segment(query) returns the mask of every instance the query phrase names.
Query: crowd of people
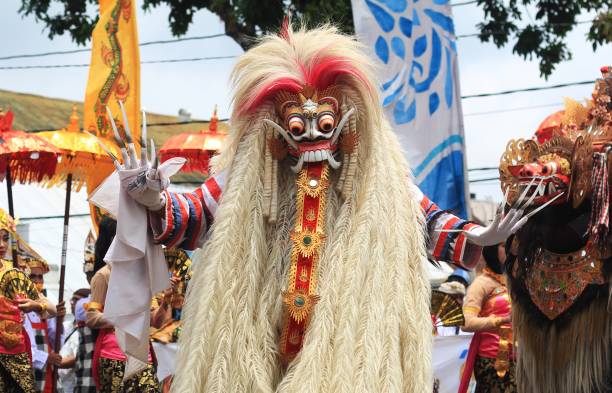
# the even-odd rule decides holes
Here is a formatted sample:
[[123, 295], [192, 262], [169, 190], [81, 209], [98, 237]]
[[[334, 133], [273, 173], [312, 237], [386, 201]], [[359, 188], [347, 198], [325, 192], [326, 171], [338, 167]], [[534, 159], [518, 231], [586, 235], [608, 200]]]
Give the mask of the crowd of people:
[[[86, 244], [83, 269], [90, 287], [77, 289], [70, 298], [69, 305], [73, 320], [65, 323], [60, 322], [66, 315], [66, 308], [63, 303], [55, 304], [46, 297], [44, 275], [50, 271], [47, 262], [30, 248], [17, 234], [14, 219], [0, 208], [0, 326], [0, 392], [12, 393], [57, 392], [69, 393], [122, 392], [154, 392], [167, 391], [171, 380], [171, 376], [162, 381], [158, 381], [154, 365], [156, 357], [151, 349], [149, 359], [149, 367], [134, 377], [124, 379], [126, 357], [119, 347], [111, 323], [104, 318], [104, 305], [111, 267], [104, 262], [104, 257], [113, 240], [116, 230], [116, 220], [106, 217], [100, 221], [97, 239], [90, 235]], [[166, 291], [155, 296], [152, 302], [151, 327], [153, 340], [163, 344], [176, 342], [180, 333], [180, 312], [190, 272], [190, 262], [188, 255], [178, 250], [167, 251], [167, 256], [171, 287]], [[56, 337], [61, 337], [61, 345], [55, 345]]]

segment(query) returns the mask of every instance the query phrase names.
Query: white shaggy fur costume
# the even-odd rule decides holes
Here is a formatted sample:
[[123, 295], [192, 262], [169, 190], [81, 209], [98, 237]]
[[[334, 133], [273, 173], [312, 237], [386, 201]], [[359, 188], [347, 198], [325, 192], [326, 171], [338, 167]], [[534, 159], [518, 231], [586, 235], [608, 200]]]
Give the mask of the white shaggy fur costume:
[[[181, 336], [173, 392], [241, 393], [246, 392], [377, 392], [431, 392], [431, 321], [429, 313], [429, 285], [421, 263], [426, 256], [423, 215], [416, 192], [409, 185], [408, 168], [397, 139], [383, 115], [369, 61], [356, 40], [338, 33], [332, 26], [308, 31], [287, 31], [288, 37], [268, 36], [240, 58], [233, 73], [235, 96], [229, 144], [216, 161], [215, 172], [227, 170], [227, 180], [206, 244], [194, 257], [194, 270], [184, 309], [184, 329]], [[279, 163], [276, 185], [277, 215], [274, 224], [265, 218], [264, 198], [266, 133], [262, 118], [275, 119], [274, 107], [267, 101], [248, 113], [241, 109], [254, 100], [253, 94], [273, 79], [284, 76], [301, 79], [300, 65], [307, 65], [322, 57], [336, 57], [349, 60], [370, 83], [344, 74], [335, 81], [347, 101], [354, 103], [359, 137], [357, 160], [351, 187], [345, 196], [333, 185], [340, 180], [341, 169], [331, 172], [326, 215], [327, 236], [320, 257], [318, 292], [320, 299], [313, 312], [300, 354], [286, 367], [279, 359], [278, 346], [283, 308], [281, 293], [286, 286], [291, 247], [289, 236], [295, 217], [295, 175], [286, 163]]]

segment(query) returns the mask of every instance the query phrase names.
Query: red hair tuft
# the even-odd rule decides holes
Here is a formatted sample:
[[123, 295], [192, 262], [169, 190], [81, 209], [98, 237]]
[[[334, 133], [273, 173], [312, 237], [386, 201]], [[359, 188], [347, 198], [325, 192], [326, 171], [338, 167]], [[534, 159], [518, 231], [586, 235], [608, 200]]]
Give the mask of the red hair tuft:
[[281, 91], [287, 91], [293, 93], [299, 93], [302, 89], [302, 83], [294, 78], [285, 77], [270, 81], [269, 83], [259, 88], [258, 92], [250, 96], [250, 98], [241, 104], [241, 108], [238, 109], [238, 114], [241, 115], [250, 112], [254, 110], [265, 101]]
[[366, 77], [359, 69], [353, 65], [349, 59], [337, 56], [320, 57], [316, 56], [307, 64], [295, 64], [301, 72], [301, 80], [290, 77], [286, 77], [275, 79], [262, 86], [247, 99], [243, 102], [239, 104], [238, 114], [243, 115], [254, 110], [265, 101], [271, 98], [281, 91], [286, 91], [292, 93], [298, 93], [302, 91], [303, 87], [307, 85], [311, 86], [317, 90], [321, 91], [336, 83], [339, 77], [346, 76], [355, 79], [364, 85], [371, 91], [373, 88]]
[[340, 76], [349, 76], [359, 81], [371, 89], [370, 83], [367, 79], [357, 67], [353, 66], [350, 60], [339, 56], [331, 57], [313, 58], [308, 67], [302, 69], [306, 84], [313, 86], [318, 90], [323, 90], [335, 83]]

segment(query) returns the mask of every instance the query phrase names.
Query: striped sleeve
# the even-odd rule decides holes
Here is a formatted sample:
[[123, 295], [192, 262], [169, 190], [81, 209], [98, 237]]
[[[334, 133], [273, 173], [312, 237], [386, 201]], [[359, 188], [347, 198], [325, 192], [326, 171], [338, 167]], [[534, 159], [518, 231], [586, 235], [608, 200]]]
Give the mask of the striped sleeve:
[[428, 234], [427, 245], [429, 256], [435, 260], [453, 263], [469, 269], [473, 268], [477, 263], [482, 251], [481, 247], [469, 242], [467, 238], [463, 232], [444, 232], [440, 230], [454, 229], [470, 230], [478, 225], [462, 219], [461, 219], [446, 211], [442, 210], [418, 189], [417, 195], [420, 200], [420, 205], [423, 210]]
[[177, 247], [189, 250], [193, 250], [202, 246], [208, 230], [214, 219], [226, 177], [224, 172], [216, 176], [210, 178], [197, 189], [189, 193], [179, 193], [164, 191], [165, 213], [159, 233], [155, 233], [155, 241], [164, 245], [169, 248]]

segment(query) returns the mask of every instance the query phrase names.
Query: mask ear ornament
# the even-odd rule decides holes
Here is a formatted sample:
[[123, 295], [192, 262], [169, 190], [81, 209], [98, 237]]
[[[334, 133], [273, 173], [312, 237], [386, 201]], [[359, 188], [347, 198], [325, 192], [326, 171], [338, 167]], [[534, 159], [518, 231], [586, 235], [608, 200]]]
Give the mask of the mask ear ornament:
[[264, 122], [265, 144], [264, 169], [264, 192], [263, 196], [264, 210], [264, 215], [267, 219], [269, 223], [275, 223], [277, 219], [278, 199], [278, 162], [283, 160], [287, 154], [287, 147], [277, 136], [276, 127], [270, 126], [275, 122]]
[[591, 192], [592, 186], [591, 182], [592, 178], [591, 173], [593, 166], [593, 151], [591, 138], [588, 134], [584, 137], [579, 135], [575, 142], [571, 160], [572, 164], [572, 168], [570, 189], [570, 196], [573, 208], [578, 208]]
[[342, 197], [346, 200], [351, 194], [353, 187], [353, 182], [357, 166], [359, 135], [356, 128], [357, 119], [356, 111], [354, 107], [347, 111], [349, 104], [346, 99], [342, 106], [342, 112], [347, 113], [352, 112], [350, 118], [338, 126], [337, 130], [341, 130], [340, 147], [342, 154], [342, 169], [338, 180], [336, 189], [341, 193]]

